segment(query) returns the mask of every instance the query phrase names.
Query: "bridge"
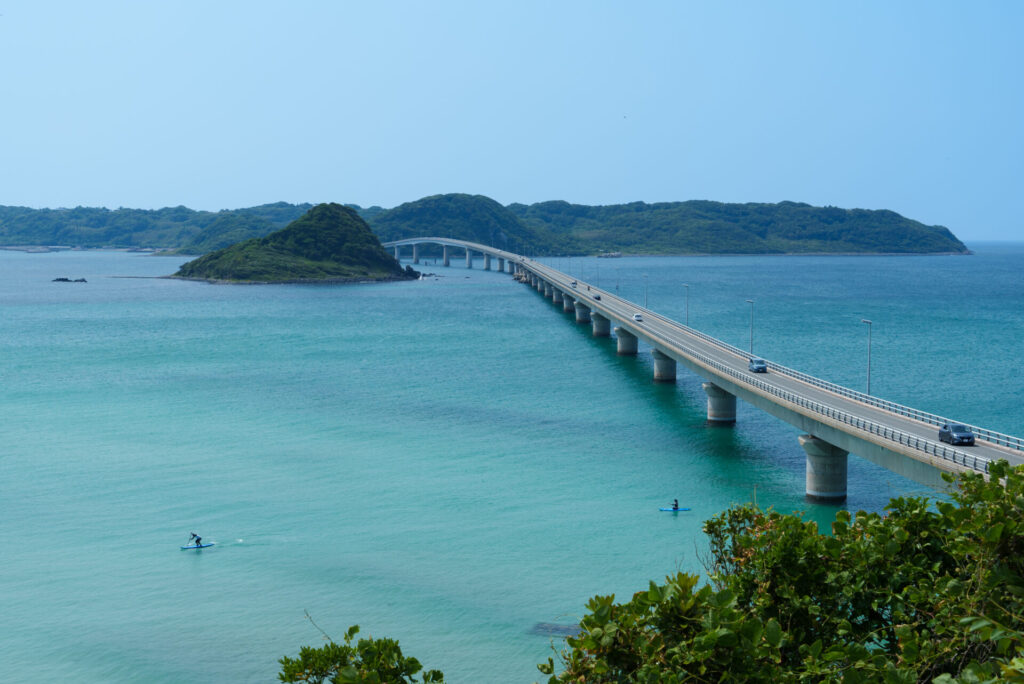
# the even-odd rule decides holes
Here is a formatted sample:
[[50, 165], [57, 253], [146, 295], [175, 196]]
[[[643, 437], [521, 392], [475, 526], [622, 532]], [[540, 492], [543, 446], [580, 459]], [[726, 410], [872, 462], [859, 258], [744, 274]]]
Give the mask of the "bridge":
[[[451, 251], [464, 252], [468, 269], [473, 267], [474, 254], [481, 254], [486, 271], [496, 262], [498, 270], [512, 274], [573, 316], [577, 324], [589, 324], [595, 337], [615, 337], [618, 355], [637, 355], [640, 340], [651, 348], [654, 382], [675, 382], [679, 364], [704, 379], [708, 424], [730, 425], [736, 422], [736, 399], [740, 399], [800, 429], [798, 440], [806, 455], [806, 495], [813, 500], [841, 503], [847, 495], [847, 458], [851, 453], [930, 487], [945, 488], [941, 473], [970, 471], [987, 473], [991, 463], [1002, 458], [1014, 465], [1024, 464], [1024, 440], [891, 402], [767, 361], [768, 373], [753, 373], [748, 369], [749, 353], [532, 259], [487, 245], [447, 238], [422, 237], [384, 243], [400, 259], [402, 247], [412, 246], [414, 263], [419, 263], [419, 244], [442, 245], [444, 266], [450, 265]], [[937, 427], [951, 422], [967, 425], [976, 435], [975, 447], [954, 447], [938, 440]]]

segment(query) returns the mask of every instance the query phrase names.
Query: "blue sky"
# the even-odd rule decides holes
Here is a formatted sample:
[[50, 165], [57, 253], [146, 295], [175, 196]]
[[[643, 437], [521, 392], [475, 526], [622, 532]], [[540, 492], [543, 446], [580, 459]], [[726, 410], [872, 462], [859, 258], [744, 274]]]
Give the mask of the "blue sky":
[[0, 0], [0, 205], [234, 208], [276, 201], [335, 201], [388, 207], [441, 192], [479, 193], [505, 203], [560, 199], [587, 204], [704, 199], [732, 202], [800, 201], [851, 208], [890, 209], [925, 223], [946, 225], [964, 240], [1024, 240], [1024, 223], [1017, 208], [1024, 176], [1024, 2], [865, 1], [581, 2], [312, 2], [65, 2]]

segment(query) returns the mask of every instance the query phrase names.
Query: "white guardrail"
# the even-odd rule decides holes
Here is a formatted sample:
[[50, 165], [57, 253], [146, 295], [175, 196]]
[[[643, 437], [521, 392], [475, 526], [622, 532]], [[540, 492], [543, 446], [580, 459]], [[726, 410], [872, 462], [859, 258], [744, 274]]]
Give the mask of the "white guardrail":
[[[988, 472], [990, 459], [971, 455], [936, 442], [867, 420], [776, 387], [749, 375], [735, 370], [696, 350], [676, 344], [683, 352], [722, 373], [786, 401], [827, 417], [920, 451], [979, 472]], [[770, 361], [765, 361], [772, 371], [853, 400], [893, 413], [934, 425], [953, 423], [963, 424], [973, 431], [978, 439], [1024, 452], [1024, 439], [988, 430], [871, 396]], [[638, 308], [646, 315], [656, 318], [706, 342], [742, 358], [749, 358], [750, 354], [729, 344], [613, 294], [600, 290], [590, 290]]]

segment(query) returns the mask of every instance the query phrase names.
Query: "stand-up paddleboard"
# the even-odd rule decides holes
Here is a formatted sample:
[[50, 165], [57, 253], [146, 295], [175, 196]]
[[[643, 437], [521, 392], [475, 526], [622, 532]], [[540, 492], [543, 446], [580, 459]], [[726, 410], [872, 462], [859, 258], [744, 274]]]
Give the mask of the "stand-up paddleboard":
[[672, 508], [670, 507], [663, 507], [658, 510], [665, 512], [671, 512], [688, 511], [691, 509], [687, 507]]
[[214, 541], [206, 544], [197, 545], [193, 545], [181, 546], [180, 548], [183, 550], [195, 549], [199, 549], [211, 547], [215, 545]]

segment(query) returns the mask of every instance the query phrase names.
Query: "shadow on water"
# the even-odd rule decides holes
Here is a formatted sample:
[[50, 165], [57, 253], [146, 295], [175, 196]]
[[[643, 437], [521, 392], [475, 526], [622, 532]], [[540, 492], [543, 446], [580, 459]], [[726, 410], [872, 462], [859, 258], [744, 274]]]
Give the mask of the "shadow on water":
[[557, 623], [543, 622], [537, 622], [529, 631], [530, 634], [543, 636], [568, 637], [573, 637], [580, 633], [581, 629], [578, 625], [570, 625]]

